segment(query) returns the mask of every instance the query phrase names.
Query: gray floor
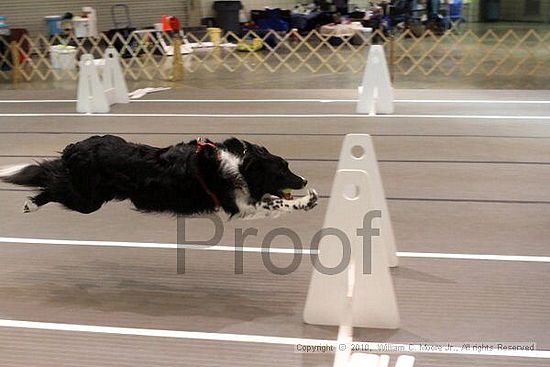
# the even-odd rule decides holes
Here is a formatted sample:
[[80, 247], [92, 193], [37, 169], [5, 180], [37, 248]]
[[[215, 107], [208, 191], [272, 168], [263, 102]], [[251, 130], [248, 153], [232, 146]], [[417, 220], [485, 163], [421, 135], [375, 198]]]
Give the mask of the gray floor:
[[[361, 132], [373, 135], [397, 239], [398, 250], [404, 252], [550, 256], [548, 219], [550, 212], [550, 104], [519, 104], [513, 100], [549, 101], [549, 91], [457, 91], [398, 90], [395, 117], [354, 116], [354, 102], [244, 102], [238, 103], [140, 102], [114, 106], [110, 116], [74, 116], [74, 102], [0, 103], [0, 166], [52, 156], [69, 143], [97, 133], [115, 133], [137, 142], [165, 145], [203, 135], [219, 140], [232, 134], [267, 146], [271, 150], [290, 159], [292, 168], [306, 177], [322, 196], [320, 207], [305, 215], [293, 215], [270, 221], [232, 221], [225, 228], [222, 244], [233, 245], [235, 228], [258, 227], [259, 234], [244, 245], [255, 247], [269, 230], [283, 225], [298, 232], [305, 244], [322, 225], [341, 142], [346, 133]], [[301, 315], [312, 267], [305, 257], [297, 271], [287, 276], [272, 275], [263, 266], [260, 254], [244, 253], [245, 275], [233, 275], [233, 252], [188, 251], [186, 275], [177, 275], [175, 250], [157, 249], [0, 244], [0, 319], [140, 328], [321, 339], [336, 339], [337, 329], [302, 324]], [[538, 350], [550, 350], [550, 274], [547, 262], [424, 259], [402, 257], [400, 267], [392, 270], [402, 321], [400, 330], [357, 329], [354, 340], [401, 343], [428, 342], [536, 342]], [[298, 354], [288, 345], [177, 339], [0, 327], [0, 366], [116, 365], [253, 366], [330, 366], [334, 357], [329, 354]], [[88, 216], [66, 212], [53, 204], [32, 215], [20, 214], [21, 204], [30, 193], [23, 188], [0, 184], [0, 236], [51, 239], [153, 242], [174, 243], [177, 237], [175, 218], [136, 213], [125, 203], [107, 204], [101, 211]], [[150, 99], [355, 99], [354, 90], [175, 90], [146, 97]], [[450, 355], [417, 354], [417, 366], [547, 366], [546, 359]], [[0, 100], [74, 99], [71, 91], [2, 91]], [[411, 99], [480, 100], [510, 100], [503, 104], [406, 102]], [[211, 230], [204, 221], [193, 219], [189, 224], [190, 238], [204, 238]], [[289, 255], [274, 255], [275, 263], [288, 264]], [[288, 247], [281, 238], [273, 245]]]

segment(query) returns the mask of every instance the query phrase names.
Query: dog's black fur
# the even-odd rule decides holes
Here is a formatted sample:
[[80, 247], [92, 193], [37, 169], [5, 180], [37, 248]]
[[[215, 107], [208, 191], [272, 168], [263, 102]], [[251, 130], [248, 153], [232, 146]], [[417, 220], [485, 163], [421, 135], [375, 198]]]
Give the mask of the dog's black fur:
[[[280, 197], [283, 188], [302, 189], [307, 184], [306, 180], [290, 171], [285, 160], [268, 152], [266, 148], [235, 138], [228, 139], [221, 143], [207, 142], [201, 145], [197, 140], [162, 148], [128, 142], [117, 136], [108, 135], [92, 137], [66, 147], [58, 159], [45, 161], [24, 167], [19, 172], [1, 179], [9, 183], [40, 188], [40, 193], [30, 200], [38, 207], [51, 202], [60, 203], [69, 209], [85, 214], [97, 211], [104, 203], [114, 200], [130, 200], [138, 210], [146, 212], [164, 212], [185, 215], [217, 211], [216, 200], [224, 211], [231, 215], [236, 215], [244, 210], [236, 195], [243, 190], [247, 204], [252, 206], [265, 204], [262, 200], [266, 194]], [[306, 209], [315, 206], [317, 196], [313, 199]], [[236, 161], [238, 165], [230, 165]]]

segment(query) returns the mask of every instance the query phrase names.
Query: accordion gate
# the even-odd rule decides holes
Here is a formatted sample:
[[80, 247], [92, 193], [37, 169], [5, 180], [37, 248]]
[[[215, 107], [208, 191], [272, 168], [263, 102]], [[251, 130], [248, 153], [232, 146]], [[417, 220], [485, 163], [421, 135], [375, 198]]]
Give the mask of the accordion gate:
[[[451, 76], [457, 78], [475, 76], [487, 78], [503, 76], [550, 76], [550, 32], [511, 30], [489, 30], [481, 35], [469, 30], [459, 34], [451, 30], [439, 35], [428, 30], [418, 37], [408, 30], [394, 36], [388, 36], [379, 31], [371, 33], [357, 32], [354, 36], [334, 37], [322, 34], [316, 30], [304, 35], [295, 32], [283, 33], [272, 31], [259, 34], [249, 32], [241, 37], [231, 33], [225, 34], [220, 41], [221, 46], [195, 48], [191, 54], [182, 55], [182, 62], [186, 72], [272, 72], [302, 72], [359, 73], [364, 69], [367, 49], [373, 43], [384, 44], [392, 78], [424, 76]], [[97, 38], [56, 37], [50, 38], [40, 35], [35, 37], [23, 36], [19, 41], [8, 44], [0, 38], [0, 75], [0, 81], [39, 81], [69, 79], [76, 80], [79, 74], [76, 69], [62, 70], [53, 68], [50, 58], [50, 50], [53, 45], [67, 44], [74, 47], [74, 56], [78, 58], [84, 53], [91, 53], [96, 58], [102, 58], [107, 47], [116, 47], [124, 57], [121, 61], [125, 77], [134, 80], [170, 79], [173, 58], [166, 55], [166, 48], [172, 43], [167, 34], [133, 33], [130, 37], [124, 38], [118, 34], [111, 39], [102, 34]], [[253, 52], [239, 52], [234, 46], [241, 42], [249, 42], [256, 37], [263, 41], [264, 49]], [[185, 33], [186, 41], [200, 45], [211, 40], [207, 34]]]

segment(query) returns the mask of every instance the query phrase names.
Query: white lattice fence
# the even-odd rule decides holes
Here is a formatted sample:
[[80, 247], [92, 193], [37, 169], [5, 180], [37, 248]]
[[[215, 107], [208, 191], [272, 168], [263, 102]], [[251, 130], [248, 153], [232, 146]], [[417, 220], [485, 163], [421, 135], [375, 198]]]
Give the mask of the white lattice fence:
[[[299, 71], [336, 73], [343, 72], [359, 73], [364, 69], [368, 47], [375, 42], [384, 43], [394, 77], [417, 74], [423, 76], [436, 75], [456, 77], [478, 75], [486, 77], [495, 77], [501, 75], [550, 76], [550, 32], [508, 30], [500, 33], [491, 30], [481, 35], [468, 31], [461, 34], [450, 32], [438, 35], [428, 31], [417, 37], [407, 30], [394, 37], [388, 37], [378, 31], [371, 33], [358, 32], [353, 35], [341, 37], [332, 36], [313, 31], [305, 35], [293, 32], [283, 33], [272, 31], [259, 33], [249, 32], [241, 37], [228, 32], [214, 47], [208, 34], [185, 34], [184, 46], [190, 53], [183, 55], [182, 60], [186, 72], [235, 72], [240, 71], [295, 72]], [[55, 45], [69, 45], [74, 47], [74, 57], [78, 58], [84, 53], [92, 53], [96, 59], [102, 58], [106, 47], [116, 47], [122, 56], [122, 64], [126, 77], [132, 80], [149, 79], [169, 79], [172, 68], [173, 57], [167, 55], [172, 43], [169, 35], [157, 32], [132, 33], [127, 39], [119, 34], [109, 39], [104, 33], [98, 38], [55, 37], [50, 39], [43, 36], [31, 37], [26, 36], [11, 45], [0, 39], [5, 52], [0, 53], [0, 80], [8, 81], [13, 80], [29, 81], [57, 79], [77, 79], [78, 69], [63, 70], [54, 68], [50, 59], [51, 47]], [[263, 49], [247, 52], [241, 50], [262, 44]]]
[[521, 32], [511, 30], [498, 34], [494, 31], [490, 30], [480, 36], [472, 31], [467, 31], [461, 34], [447, 32], [442, 35], [436, 35], [429, 31], [418, 37], [412, 37], [408, 31], [401, 34], [394, 40], [395, 56], [393, 63], [397, 74], [408, 75], [414, 73], [420, 73], [425, 76], [439, 74], [447, 76], [454, 75], [464, 76], [479, 75], [487, 77], [499, 75], [548, 75], [550, 65], [549, 61], [550, 57], [550, 32], [543, 33], [532, 30]]

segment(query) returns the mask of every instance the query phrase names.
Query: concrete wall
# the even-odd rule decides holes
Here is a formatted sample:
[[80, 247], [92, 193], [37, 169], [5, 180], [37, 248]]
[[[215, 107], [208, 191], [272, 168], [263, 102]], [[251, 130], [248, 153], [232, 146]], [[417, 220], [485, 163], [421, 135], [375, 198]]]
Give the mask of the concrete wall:
[[[64, 0], [43, 0], [39, 1], [25, 0], [1, 0], [0, 15], [8, 16], [8, 24], [13, 27], [20, 27], [29, 29], [33, 34], [46, 32], [46, 25], [43, 17], [47, 15], [60, 14], [69, 11], [78, 14], [83, 5], [94, 6], [98, 10], [99, 30], [106, 30], [112, 27], [110, 12], [110, 6], [120, 0], [75, 0], [68, 2]], [[132, 18], [135, 26], [140, 27], [158, 22], [162, 14], [176, 15], [181, 19], [183, 24], [192, 26], [199, 25], [201, 17], [215, 15], [212, 6], [214, 0], [155, 0], [155, 6], [151, 6], [151, 0], [129, 0], [125, 2], [130, 6]], [[500, 20], [507, 21], [523, 21], [550, 22], [550, 0], [541, 0], [541, 11], [536, 16], [524, 16], [525, 0], [500, 0]], [[310, 0], [241, 0], [247, 14], [250, 10], [261, 9], [267, 6], [292, 9], [297, 3], [306, 3]], [[471, 22], [481, 21], [480, 6], [481, 2], [487, 0], [464, 0], [466, 4], [464, 10], [464, 17]], [[367, 5], [367, 0], [349, 0], [349, 3], [363, 6]]]
[[[98, 28], [100, 32], [113, 28], [111, 13], [111, 5], [123, 2], [129, 5], [131, 18], [135, 27], [149, 26], [160, 21], [161, 15], [166, 14], [175, 15], [185, 24], [188, 20], [190, 0], [154, 0], [129, 0], [125, 1], [115, 0], [74, 0], [70, 1], [62, 0], [0, 0], [0, 14], [8, 17], [7, 24], [14, 28], [27, 28], [32, 35], [48, 32], [44, 18], [48, 15], [61, 15], [67, 12], [71, 12], [75, 15], [80, 15], [83, 6], [90, 6], [96, 9], [98, 16]], [[198, 2], [201, 0], [193, 0]]]
[[481, 20], [480, 15], [480, 0], [472, 0], [465, 2], [464, 10], [464, 14], [463, 15], [468, 22], [478, 22]]
[[524, 11], [525, 9], [525, 4], [527, 0], [500, 0], [500, 20], [505, 21], [523, 21], [542, 22], [546, 22], [550, 21], [550, 0], [540, 0], [540, 12], [535, 15], [525, 15]]

